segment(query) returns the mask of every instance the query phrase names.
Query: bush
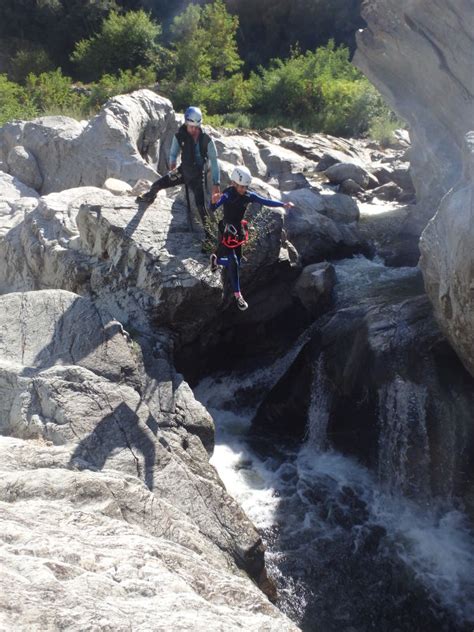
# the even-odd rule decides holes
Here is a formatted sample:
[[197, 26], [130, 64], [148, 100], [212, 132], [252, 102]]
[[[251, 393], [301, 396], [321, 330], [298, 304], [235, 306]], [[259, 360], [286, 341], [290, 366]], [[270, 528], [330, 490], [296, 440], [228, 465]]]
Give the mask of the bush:
[[11, 120], [16, 119], [26, 119], [35, 117], [38, 113], [26, 90], [17, 84], [8, 80], [6, 74], [0, 74], [0, 126]]
[[271, 66], [267, 69], [260, 68], [257, 73], [252, 73], [250, 80], [252, 99], [252, 110], [256, 114], [255, 121], [287, 125], [311, 132], [323, 132], [335, 135], [359, 135], [367, 131], [372, 119], [386, 109], [381, 97], [362, 74], [350, 63], [348, 50], [343, 47], [336, 48], [331, 40], [327, 46], [302, 54], [295, 49], [288, 60], [273, 60]]
[[225, 114], [231, 112], [244, 112], [250, 107], [251, 99], [249, 84], [244, 79], [241, 73], [213, 82], [205, 82], [195, 85], [193, 92], [193, 101], [202, 104], [208, 113], [213, 114]]
[[377, 142], [383, 147], [387, 147], [391, 145], [395, 139], [394, 134], [395, 130], [403, 126], [403, 124], [393, 113], [389, 112], [385, 114], [375, 117], [370, 126], [368, 132], [368, 136]]
[[191, 3], [182, 14], [176, 16], [171, 27], [172, 42], [175, 53], [175, 78], [179, 80], [183, 79], [199, 82], [212, 79], [219, 80], [229, 76], [240, 69], [243, 63], [239, 56], [237, 48], [236, 37], [238, 26], [238, 18], [228, 13], [223, 0], [215, 0], [203, 7]]
[[43, 114], [66, 114], [71, 112], [78, 113], [82, 111], [85, 107], [87, 102], [87, 97], [74, 93], [71, 86], [72, 80], [68, 77], [63, 75], [59, 68], [53, 71], [36, 75], [31, 73], [26, 77], [25, 88], [31, 100], [35, 105], [37, 110]]
[[38, 74], [53, 70], [54, 66], [48, 54], [43, 48], [31, 46], [32, 47], [19, 49], [11, 59], [10, 66], [9, 75], [12, 80], [18, 83], [23, 83], [29, 73]]
[[161, 33], [161, 27], [155, 23], [151, 19], [144, 11], [131, 11], [121, 16], [113, 10], [103, 22], [100, 33], [86, 40], [81, 40], [77, 43], [70, 59], [76, 64], [81, 77], [85, 81], [98, 80], [102, 75], [114, 73], [121, 69], [133, 69], [139, 66], [147, 67], [157, 64], [162, 50], [158, 44], [158, 38]]
[[152, 85], [155, 81], [155, 71], [151, 68], [145, 68], [139, 67], [133, 72], [130, 70], [120, 70], [118, 75], [104, 74], [99, 81], [91, 86], [91, 95], [88, 101], [88, 105], [92, 110], [96, 110], [110, 98], [116, 95], [128, 93], [138, 89]]

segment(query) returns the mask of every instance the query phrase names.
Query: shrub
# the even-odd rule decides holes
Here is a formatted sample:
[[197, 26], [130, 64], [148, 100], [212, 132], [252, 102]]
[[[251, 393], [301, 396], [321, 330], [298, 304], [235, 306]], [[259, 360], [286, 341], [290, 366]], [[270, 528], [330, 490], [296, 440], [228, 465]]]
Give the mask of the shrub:
[[0, 126], [11, 120], [16, 119], [27, 119], [36, 116], [38, 112], [34, 104], [31, 100], [26, 90], [17, 84], [8, 80], [6, 74], [0, 74]]
[[372, 119], [386, 108], [381, 97], [362, 74], [350, 63], [348, 49], [341, 47], [337, 48], [331, 40], [327, 46], [302, 54], [297, 50], [292, 51], [290, 58], [286, 60], [273, 60], [268, 70], [261, 68], [250, 76], [252, 103], [252, 109], [256, 116], [255, 121], [267, 121], [271, 124], [285, 124], [307, 131], [315, 131], [338, 135], [358, 135], [367, 131]]
[[161, 33], [161, 27], [155, 23], [151, 19], [144, 11], [131, 11], [122, 15], [112, 11], [103, 22], [100, 33], [88, 39], [81, 40], [77, 43], [70, 59], [76, 64], [82, 79], [87, 81], [100, 79], [101, 75], [115, 73], [120, 69], [133, 69], [139, 66], [147, 67], [158, 63], [161, 49], [158, 43], [158, 39]]
[[27, 48], [23, 48], [17, 51], [15, 55], [11, 58], [9, 75], [12, 80], [18, 83], [23, 83], [29, 73], [38, 74], [53, 70], [54, 66], [48, 54], [43, 48], [31, 46]]
[[199, 82], [212, 79], [218, 80], [230, 75], [239, 70], [243, 63], [238, 54], [236, 39], [236, 34], [238, 27], [238, 18], [230, 15], [227, 11], [223, 0], [214, 0], [214, 2], [207, 4], [202, 8], [194, 4], [190, 4], [182, 14], [176, 16], [171, 27], [172, 40], [176, 58], [176, 76], [178, 80], [185, 78], [194, 82]]
[[201, 103], [210, 114], [225, 114], [231, 112], [242, 112], [248, 109], [251, 101], [250, 88], [249, 84], [244, 79], [241, 73], [213, 82], [204, 82], [201, 84], [196, 84], [193, 91], [193, 101]]
[[137, 67], [133, 73], [131, 70], [120, 70], [117, 75], [113, 75], [109, 74], [103, 75], [99, 81], [91, 86], [91, 95], [87, 103], [91, 109], [96, 110], [110, 98], [116, 95], [128, 93], [138, 89], [152, 85], [155, 81], [155, 71], [151, 68]]
[[25, 88], [31, 100], [35, 105], [38, 111], [44, 114], [65, 114], [70, 111], [79, 112], [85, 107], [87, 98], [81, 95], [75, 94], [71, 88], [71, 78], [64, 76], [59, 68], [53, 71], [35, 75], [31, 73], [26, 77]]
[[391, 111], [376, 117], [372, 121], [368, 131], [368, 136], [377, 142], [383, 147], [388, 147], [395, 140], [393, 132], [403, 126], [403, 124]]

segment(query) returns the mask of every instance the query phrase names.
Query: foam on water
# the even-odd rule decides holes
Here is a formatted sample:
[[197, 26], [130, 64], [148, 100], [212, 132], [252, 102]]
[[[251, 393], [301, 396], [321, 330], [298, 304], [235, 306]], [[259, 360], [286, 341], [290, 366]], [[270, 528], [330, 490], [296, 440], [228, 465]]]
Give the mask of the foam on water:
[[[406, 568], [438, 607], [443, 608], [465, 626], [467, 621], [474, 621], [474, 537], [463, 514], [451, 507], [427, 504], [425, 495], [419, 504], [400, 495], [404, 488], [403, 470], [407, 447], [400, 438], [410, 422], [423, 440], [425, 429], [423, 388], [398, 381], [379, 394], [382, 417], [381, 440], [386, 442], [386, 462], [379, 473], [382, 481], [354, 460], [327, 449], [325, 438], [329, 402], [320, 365], [316, 364], [313, 376], [313, 393], [309, 414], [309, 428], [305, 443], [298, 447], [275, 446], [275, 454], [256, 454], [245, 437], [259, 401], [254, 401], [251, 409], [236, 408], [235, 391], [260, 386], [265, 392], [282, 376], [309, 337], [308, 331], [284, 357], [273, 364], [248, 374], [230, 374], [208, 377], [197, 386], [195, 394], [211, 413], [216, 423], [216, 447], [211, 461], [218, 471], [227, 488], [268, 540], [267, 562], [279, 586], [284, 610], [298, 621], [302, 620], [307, 607], [332, 602], [321, 597], [321, 592], [334, 593], [343, 581], [331, 576], [339, 560], [333, 557], [340, 551], [350, 559], [363, 544], [363, 536], [375, 528], [384, 534], [380, 540], [383, 550], [378, 559], [379, 568], [393, 559]], [[335, 265], [338, 282], [336, 294], [338, 307], [343, 308], [370, 296], [379, 298], [392, 284], [397, 293], [396, 282], [403, 278], [409, 290], [410, 282], [419, 283], [419, 271], [413, 268], [389, 269], [379, 262], [357, 257]], [[305, 573], [318, 565], [316, 581], [322, 580], [316, 592], [306, 586]], [[395, 480], [392, 475], [392, 468], [400, 470], [400, 485], [384, 485], [383, 479]], [[347, 617], [352, 604], [341, 594], [341, 618]], [[443, 620], [443, 630], [460, 629]], [[429, 603], [424, 605], [426, 616], [434, 616]], [[372, 585], [371, 568], [363, 569]], [[379, 596], [376, 592], [370, 597], [376, 602]], [[334, 615], [330, 609], [327, 621]]]

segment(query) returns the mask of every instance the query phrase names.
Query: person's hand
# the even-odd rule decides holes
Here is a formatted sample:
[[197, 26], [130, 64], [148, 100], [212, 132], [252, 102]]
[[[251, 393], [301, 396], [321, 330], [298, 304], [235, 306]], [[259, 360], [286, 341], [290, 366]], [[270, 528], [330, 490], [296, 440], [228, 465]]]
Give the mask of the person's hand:
[[221, 196], [221, 192], [220, 187], [219, 185], [214, 185], [212, 189], [212, 193], [211, 200], [213, 204], [217, 203], [217, 202]]
[[286, 202], [285, 204], [284, 202], [284, 208], [287, 209], [293, 208], [295, 206], [294, 203], [290, 202]]

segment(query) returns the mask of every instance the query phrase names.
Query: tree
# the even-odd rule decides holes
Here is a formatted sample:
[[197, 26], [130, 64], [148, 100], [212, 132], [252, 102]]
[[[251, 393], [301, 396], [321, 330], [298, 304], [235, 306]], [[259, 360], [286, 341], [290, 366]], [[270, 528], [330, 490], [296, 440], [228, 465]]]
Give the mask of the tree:
[[238, 45], [249, 69], [261, 64], [266, 65], [271, 58], [283, 58], [288, 56], [291, 48], [298, 43], [302, 51], [313, 50], [329, 41], [332, 37], [337, 44], [345, 44], [353, 51], [355, 42], [354, 32], [363, 26], [360, 11], [361, 0], [287, 0], [225, 0], [228, 10], [239, 17]]
[[26, 51], [36, 48], [42, 48], [55, 65], [67, 67], [69, 63], [69, 56], [76, 41], [93, 35], [100, 27], [102, 21], [112, 9], [117, 8], [115, 0], [40, 0], [0, 0], [0, 37], [4, 39], [12, 56], [21, 51]]
[[158, 43], [158, 39], [161, 33], [161, 27], [152, 21], [146, 13], [141, 10], [120, 15], [113, 10], [102, 23], [101, 31], [96, 35], [88, 39], [82, 40], [76, 44], [71, 60], [76, 64], [82, 79], [88, 81], [94, 80], [107, 73], [116, 73], [120, 69], [132, 69], [140, 66], [147, 67], [157, 63], [161, 49]]
[[238, 18], [230, 15], [227, 11], [223, 0], [215, 0], [214, 2], [203, 7], [191, 3], [183, 13], [175, 17], [171, 27], [172, 43], [176, 56], [176, 71], [178, 79], [189, 78], [194, 82], [212, 79], [222, 79], [233, 74], [241, 67], [242, 61], [239, 56], [236, 40], [236, 35], [238, 27]]
[[215, 0], [212, 4], [208, 4], [203, 8], [201, 21], [204, 29], [209, 37], [206, 43], [206, 53], [212, 76], [213, 79], [221, 79], [239, 70], [243, 63], [239, 55], [236, 39], [236, 36], [239, 23], [238, 17], [230, 15], [227, 11], [223, 0]]
[[29, 118], [36, 115], [37, 111], [26, 90], [17, 84], [9, 81], [5, 74], [0, 74], [0, 126], [13, 119], [22, 119]]
[[210, 79], [211, 70], [207, 58], [208, 36], [205, 29], [201, 26], [202, 16], [202, 9], [198, 6], [194, 4], [190, 4], [184, 12], [174, 18], [171, 28], [172, 43], [175, 53], [175, 73], [178, 80], [188, 76], [194, 80]]

